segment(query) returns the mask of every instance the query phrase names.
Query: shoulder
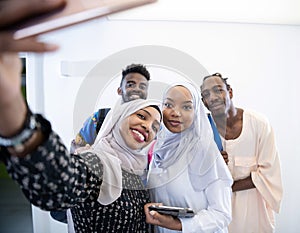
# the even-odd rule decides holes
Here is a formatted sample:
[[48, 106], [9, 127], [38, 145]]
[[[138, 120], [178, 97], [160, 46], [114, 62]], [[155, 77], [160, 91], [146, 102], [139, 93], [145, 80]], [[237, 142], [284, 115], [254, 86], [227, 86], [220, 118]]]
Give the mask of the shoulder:
[[254, 110], [249, 109], [245, 109], [247, 110], [244, 110], [244, 115], [246, 119], [247, 120], [254, 124], [256, 124], [262, 126], [269, 126], [270, 124], [268, 118], [263, 114]]

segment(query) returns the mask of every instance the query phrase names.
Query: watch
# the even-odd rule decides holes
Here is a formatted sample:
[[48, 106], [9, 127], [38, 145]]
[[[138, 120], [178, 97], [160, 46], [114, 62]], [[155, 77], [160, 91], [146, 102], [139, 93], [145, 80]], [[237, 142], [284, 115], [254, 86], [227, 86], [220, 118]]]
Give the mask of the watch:
[[17, 152], [23, 152], [24, 150], [24, 143], [30, 139], [39, 126], [39, 124], [36, 119], [36, 116], [32, 114], [29, 108], [26, 117], [26, 118], [22, 131], [16, 135], [12, 137], [8, 138], [0, 136], [0, 146], [7, 147], [11, 147]]

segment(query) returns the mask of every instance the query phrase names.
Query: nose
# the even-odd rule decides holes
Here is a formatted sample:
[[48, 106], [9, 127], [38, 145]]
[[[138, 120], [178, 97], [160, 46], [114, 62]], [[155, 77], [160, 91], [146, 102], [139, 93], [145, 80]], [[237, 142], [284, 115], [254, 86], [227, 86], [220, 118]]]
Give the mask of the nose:
[[136, 85], [132, 90], [134, 93], [141, 93], [142, 91], [142, 89]]
[[150, 122], [146, 121], [143, 121], [141, 125], [144, 130], [148, 133], [151, 126], [149, 125], [151, 125]]
[[181, 116], [181, 113], [180, 108], [179, 110], [176, 106], [174, 109], [173, 107], [172, 115], [177, 117]]

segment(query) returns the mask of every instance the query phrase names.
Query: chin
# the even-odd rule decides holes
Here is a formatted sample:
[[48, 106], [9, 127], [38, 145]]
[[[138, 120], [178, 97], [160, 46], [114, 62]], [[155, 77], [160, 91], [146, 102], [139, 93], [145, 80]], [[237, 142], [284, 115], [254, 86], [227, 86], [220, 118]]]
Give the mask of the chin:
[[182, 131], [181, 127], [180, 129], [176, 128], [170, 128], [169, 131], [173, 133], [181, 133]]

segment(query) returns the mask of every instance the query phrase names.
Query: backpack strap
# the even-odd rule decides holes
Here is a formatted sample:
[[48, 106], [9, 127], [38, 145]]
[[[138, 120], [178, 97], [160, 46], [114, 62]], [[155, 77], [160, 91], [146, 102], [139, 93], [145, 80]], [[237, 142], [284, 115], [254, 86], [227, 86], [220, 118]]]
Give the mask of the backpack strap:
[[209, 121], [210, 122], [214, 137], [214, 140], [217, 145], [219, 150], [221, 151], [223, 150], [222, 141], [217, 128], [213, 119], [211, 115], [209, 113], [207, 114]]
[[97, 135], [99, 131], [108, 112], [110, 111], [110, 108], [102, 108], [98, 110], [98, 119], [96, 127], [96, 133]]

